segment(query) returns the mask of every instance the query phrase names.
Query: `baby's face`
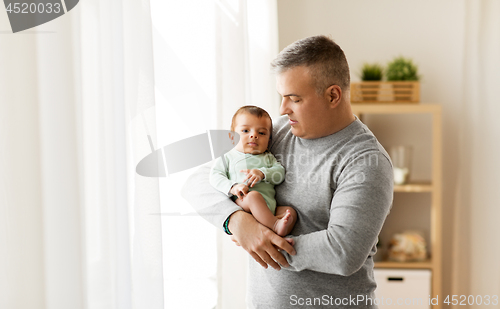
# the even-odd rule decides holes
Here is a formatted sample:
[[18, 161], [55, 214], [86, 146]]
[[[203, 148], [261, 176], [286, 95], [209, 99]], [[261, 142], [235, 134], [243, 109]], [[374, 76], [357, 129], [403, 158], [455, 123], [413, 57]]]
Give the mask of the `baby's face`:
[[235, 130], [240, 136], [239, 142], [236, 146], [236, 150], [244, 153], [259, 154], [263, 153], [267, 149], [271, 132], [271, 120], [266, 117], [258, 117], [247, 113], [243, 113], [236, 116], [235, 123], [236, 123]]

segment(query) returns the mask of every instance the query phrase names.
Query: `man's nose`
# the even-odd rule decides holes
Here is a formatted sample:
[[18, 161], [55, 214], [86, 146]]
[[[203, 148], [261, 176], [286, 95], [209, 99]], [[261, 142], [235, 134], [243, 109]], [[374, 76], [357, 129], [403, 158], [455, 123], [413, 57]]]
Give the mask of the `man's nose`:
[[280, 111], [280, 115], [290, 114], [288, 113], [290, 113], [288, 105], [288, 99], [287, 97], [283, 97], [281, 103], [279, 113]]

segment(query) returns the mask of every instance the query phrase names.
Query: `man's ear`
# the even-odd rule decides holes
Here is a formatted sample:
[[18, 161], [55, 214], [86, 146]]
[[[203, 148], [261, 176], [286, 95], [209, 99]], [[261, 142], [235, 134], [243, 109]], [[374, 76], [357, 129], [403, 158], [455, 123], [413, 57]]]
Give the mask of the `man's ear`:
[[332, 108], [336, 108], [340, 103], [342, 98], [342, 89], [337, 85], [332, 85], [325, 90], [325, 95], [329, 102]]

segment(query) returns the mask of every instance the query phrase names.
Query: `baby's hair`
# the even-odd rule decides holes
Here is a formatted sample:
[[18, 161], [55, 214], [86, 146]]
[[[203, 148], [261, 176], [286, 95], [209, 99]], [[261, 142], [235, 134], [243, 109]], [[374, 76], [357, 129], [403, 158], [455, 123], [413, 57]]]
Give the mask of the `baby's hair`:
[[246, 113], [253, 115], [259, 118], [263, 117], [267, 117], [271, 122], [271, 133], [272, 131], [272, 120], [269, 114], [263, 109], [259, 107], [255, 106], [248, 105], [242, 107], [237, 110], [233, 116], [231, 126], [231, 131], [234, 131], [236, 126], [236, 119], [237, 115], [241, 114]]

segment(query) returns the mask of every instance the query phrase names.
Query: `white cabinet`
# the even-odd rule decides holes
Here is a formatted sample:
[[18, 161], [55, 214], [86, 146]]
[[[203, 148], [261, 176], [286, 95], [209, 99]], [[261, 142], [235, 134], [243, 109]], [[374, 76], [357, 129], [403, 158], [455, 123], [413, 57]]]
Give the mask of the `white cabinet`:
[[430, 270], [413, 270], [395, 269], [375, 269], [374, 274], [377, 285], [375, 293], [379, 309], [396, 308], [430, 309], [429, 300], [431, 292], [431, 278], [432, 274]]

